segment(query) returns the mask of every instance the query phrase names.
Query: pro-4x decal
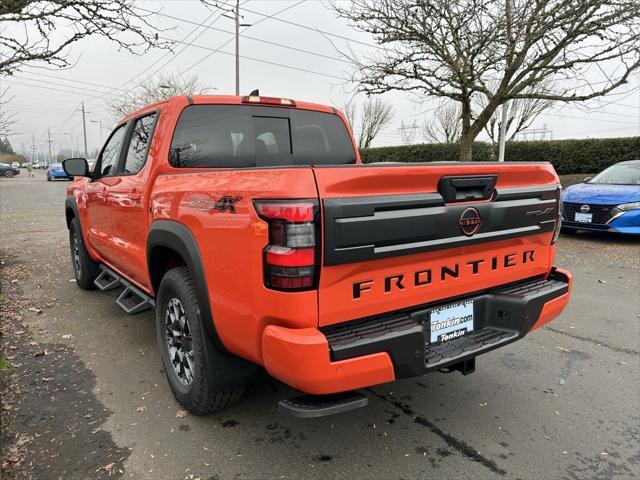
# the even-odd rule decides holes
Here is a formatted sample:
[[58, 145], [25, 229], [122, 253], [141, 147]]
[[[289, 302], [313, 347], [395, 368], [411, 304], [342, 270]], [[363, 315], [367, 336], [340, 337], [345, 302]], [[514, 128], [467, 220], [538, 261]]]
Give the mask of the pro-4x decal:
[[243, 198], [240, 196], [224, 195], [215, 200], [208, 195], [204, 194], [191, 194], [187, 199], [187, 205], [194, 209], [202, 211], [209, 212], [216, 210], [223, 213], [227, 212], [235, 214], [236, 210], [235, 205]]
[[241, 196], [222, 195], [215, 203], [212, 208], [221, 212], [228, 212], [234, 214], [236, 213], [235, 206], [242, 198]]

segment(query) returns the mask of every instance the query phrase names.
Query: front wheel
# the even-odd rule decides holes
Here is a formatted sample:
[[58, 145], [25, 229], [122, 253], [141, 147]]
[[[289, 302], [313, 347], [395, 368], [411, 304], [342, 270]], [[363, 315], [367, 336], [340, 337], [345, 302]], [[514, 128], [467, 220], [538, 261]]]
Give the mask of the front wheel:
[[94, 281], [100, 273], [98, 266], [90, 257], [85, 247], [83, 242], [80, 223], [78, 219], [74, 218], [71, 222], [69, 232], [70, 249], [72, 264], [77, 285], [84, 290], [90, 290], [95, 288]]
[[52, 180], [52, 179], [48, 174], [47, 176], [47, 181], [51, 182]]
[[156, 335], [164, 369], [170, 386], [177, 401], [190, 412], [196, 414], [204, 414], [223, 409], [236, 403], [241, 399], [245, 389], [244, 384], [220, 388], [213, 383], [217, 366], [212, 360], [215, 356], [205, 354], [205, 349], [214, 348], [200, 324], [200, 311], [194, 282], [188, 269], [184, 267], [170, 269], [163, 278], [159, 286], [156, 304]]
[[14, 173], [12, 171], [8, 170], [4, 173], [4, 175], [5, 177], [10, 178], [14, 176]]

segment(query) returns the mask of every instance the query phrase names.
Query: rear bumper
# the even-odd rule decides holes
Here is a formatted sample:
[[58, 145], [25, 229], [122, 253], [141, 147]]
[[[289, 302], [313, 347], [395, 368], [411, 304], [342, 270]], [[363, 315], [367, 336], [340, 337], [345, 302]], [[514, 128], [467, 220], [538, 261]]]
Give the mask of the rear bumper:
[[[442, 344], [428, 344], [428, 310], [436, 306], [420, 307], [372, 318], [348, 322], [324, 328], [293, 329], [272, 325], [265, 328], [262, 340], [263, 364], [270, 374], [297, 389], [310, 394], [327, 394], [356, 389], [391, 381], [397, 378], [411, 377], [456, 364], [517, 340], [558, 316], [567, 304], [571, 288], [572, 276], [567, 270], [554, 269], [546, 279], [537, 278], [467, 297], [474, 300], [474, 332]], [[445, 304], [463, 299], [450, 299]]]

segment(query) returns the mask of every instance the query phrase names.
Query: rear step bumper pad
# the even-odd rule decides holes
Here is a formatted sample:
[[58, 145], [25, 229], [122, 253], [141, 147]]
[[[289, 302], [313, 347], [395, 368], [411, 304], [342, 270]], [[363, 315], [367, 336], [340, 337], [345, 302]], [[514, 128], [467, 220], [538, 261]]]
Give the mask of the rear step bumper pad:
[[[547, 279], [535, 278], [467, 297], [474, 300], [474, 331], [449, 342], [429, 344], [428, 339], [429, 310], [440, 305], [445, 305], [462, 299], [452, 299], [425, 308], [421, 307], [392, 315], [356, 321], [320, 329], [326, 336], [330, 347], [332, 360], [340, 360], [378, 352], [388, 352], [392, 359], [397, 378], [414, 376], [461, 362], [516, 340], [556, 317], [567, 303], [571, 284], [571, 275], [566, 271], [554, 269]], [[416, 335], [416, 328], [420, 335]]]
[[[554, 269], [547, 279], [537, 278], [470, 296], [474, 301], [475, 332], [443, 344], [428, 344], [424, 325], [429, 309], [437, 306], [419, 307], [374, 318], [352, 321], [329, 327], [296, 329], [272, 325], [265, 327], [262, 339], [263, 364], [271, 375], [306, 394], [321, 395], [349, 391], [392, 381], [397, 378], [417, 376], [430, 371], [450, 368], [456, 371], [476, 356], [521, 338], [528, 332], [555, 318], [567, 304], [571, 286], [571, 275], [566, 270]], [[451, 299], [441, 304], [462, 300]]]

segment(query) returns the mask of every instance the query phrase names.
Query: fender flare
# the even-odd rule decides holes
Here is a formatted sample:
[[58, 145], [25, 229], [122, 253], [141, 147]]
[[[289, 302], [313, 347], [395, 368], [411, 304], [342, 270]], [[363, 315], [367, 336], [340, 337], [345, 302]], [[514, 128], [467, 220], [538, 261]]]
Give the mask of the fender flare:
[[80, 219], [79, 215], [77, 203], [74, 197], [70, 196], [65, 199], [65, 215], [67, 226], [67, 228], [71, 228], [70, 227], [71, 220], [67, 214], [67, 210], [72, 210], [73, 212], [74, 217]]
[[171, 220], [156, 220], [150, 226], [146, 247], [148, 272], [151, 279], [153, 294], [157, 292], [160, 282], [153, 279], [158, 277], [153, 275], [154, 269], [151, 259], [151, 254], [154, 248], [159, 246], [172, 249], [182, 257], [192, 275], [196, 288], [200, 310], [200, 319], [199, 324], [204, 337], [210, 341], [209, 348], [205, 348], [205, 353], [209, 358], [209, 365], [216, 365], [216, 372], [210, 372], [212, 381], [217, 385], [231, 385], [245, 382], [256, 374], [257, 370], [256, 365], [229, 352], [222, 342], [216, 329], [211, 309], [206, 279], [203, 264], [198, 246], [194, 236], [190, 230], [182, 224]]
[[204, 269], [198, 246], [194, 236], [189, 229], [182, 224], [171, 220], [157, 220], [152, 223], [149, 230], [146, 246], [147, 258], [147, 266], [151, 282], [151, 287], [155, 296], [159, 287], [160, 280], [153, 280], [158, 277], [153, 274], [157, 267], [152, 264], [152, 252], [155, 247], [166, 247], [172, 249], [181, 256], [192, 275], [195, 283], [200, 305], [200, 314], [205, 328], [214, 341], [217, 347], [223, 352], [228, 353], [217, 333], [213, 320]]

